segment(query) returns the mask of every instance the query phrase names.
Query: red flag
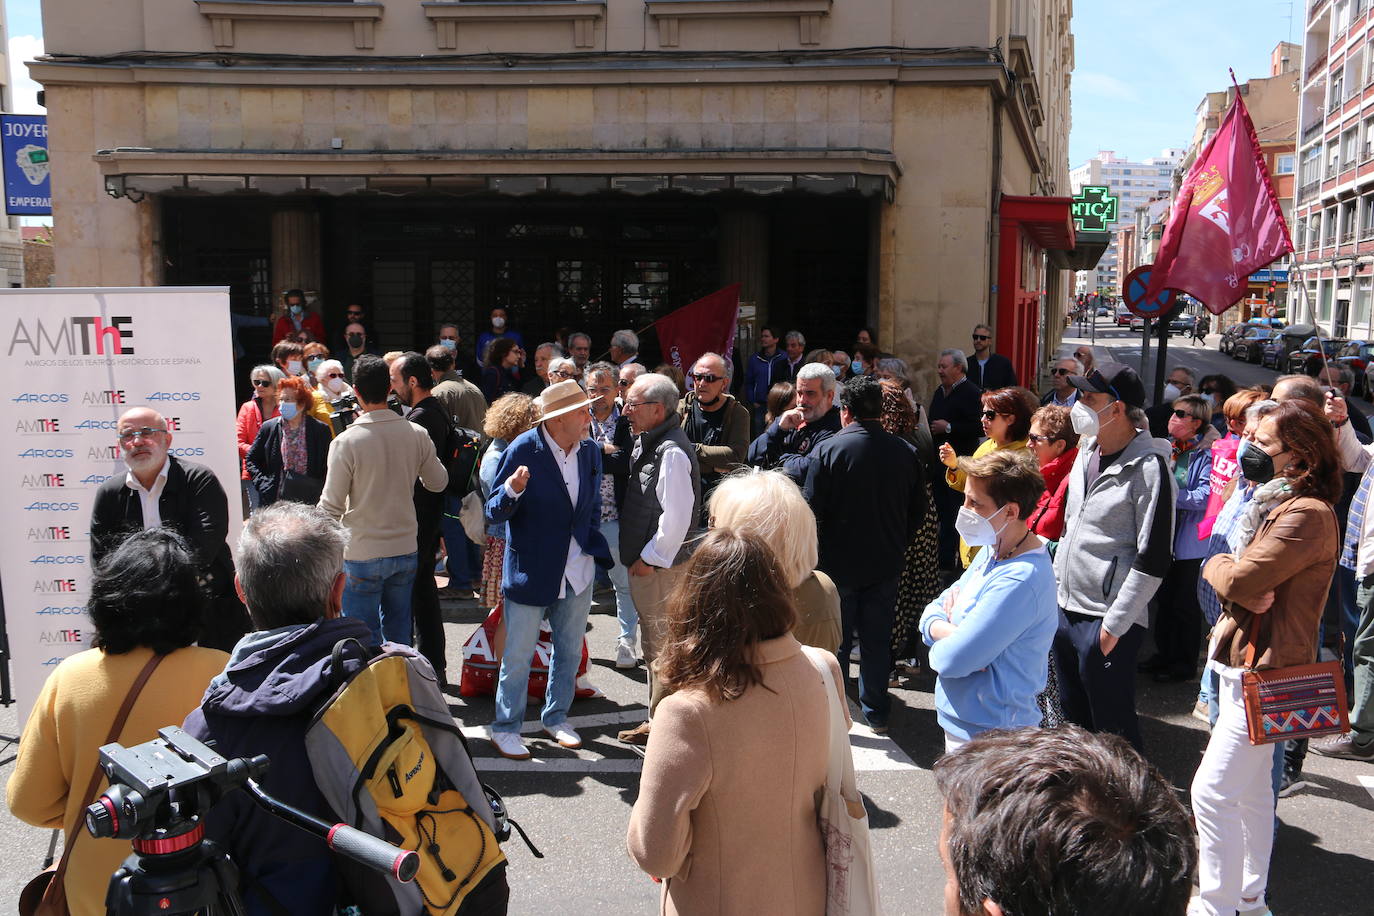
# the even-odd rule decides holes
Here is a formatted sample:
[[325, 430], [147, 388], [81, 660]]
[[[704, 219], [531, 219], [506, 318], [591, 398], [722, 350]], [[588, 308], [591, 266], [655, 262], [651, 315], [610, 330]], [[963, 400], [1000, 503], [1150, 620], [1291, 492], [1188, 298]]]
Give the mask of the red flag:
[[741, 284], [735, 283], [671, 312], [655, 323], [664, 359], [687, 374], [702, 354], [712, 352], [720, 354], [728, 361], [736, 334]]
[[1246, 295], [1248, 275], [1295, 249], [1265, 165], [1253, 125], [1239, 93], [1218, 130], [1190, 169], [1175, 200], [1145, 296], [1147, 301], [1166, 288], [1181, 290], [1200, 300], [1211, 312], [1219, 315]]

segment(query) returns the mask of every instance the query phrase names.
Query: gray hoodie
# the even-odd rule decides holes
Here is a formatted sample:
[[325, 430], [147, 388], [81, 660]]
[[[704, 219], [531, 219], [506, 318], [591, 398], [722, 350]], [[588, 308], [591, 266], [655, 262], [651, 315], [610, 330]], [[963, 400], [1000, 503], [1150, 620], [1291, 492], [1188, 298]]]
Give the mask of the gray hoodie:
[[1071, 470], [1066, 499], [1064, 534], [1055, 555], [1058, 603], [1065, 611], [1104, 618], [1102, 627], [1119, 638], [1133, 625], [1148, 625], [1147, 605], [1171, 565], [1176, 484], [1169, 470], [1169, 444], [1142, 432], [1127, 444], [1118, 458], [1085, 488], [1086, 472], [1100, 461], [1096, 438], [1085, 439]]

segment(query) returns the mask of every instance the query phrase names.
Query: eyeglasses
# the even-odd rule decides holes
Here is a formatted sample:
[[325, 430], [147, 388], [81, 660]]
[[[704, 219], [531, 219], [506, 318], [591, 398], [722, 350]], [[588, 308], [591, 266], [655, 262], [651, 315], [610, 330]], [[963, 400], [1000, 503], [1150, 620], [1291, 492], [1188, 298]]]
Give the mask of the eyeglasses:
[[345, 313], [347, 317], [353, 319], [361, 318], [364, 312], [351, 310]]
[[692, 374], [691, 378], [699, 384], [711, 384], [723, 380], [723, 378], [710, 373]]
[[621, 388], [627, 387], [631, 384], [629, 380], [622, 379], [617, 381], [617, 386]]
[[1176, 409], [1171, 412], [1175, 418], [1182, 419], [1197, 419], [1188, 411], [1181, 409]]
[[983, 419], [991, 421], [1000, 415], [996, 410], [984, 410], [980, 413]]
[[269, 380], [253, 379], [251, 384], [256, 387], [266, 388], [272, 386], [273, 382]]
[[622, 409], [627, 412], [643, 406], [652, 406], [655, 402], [650, 402], [642, 401], [636, 402], [626, 401]]
[[126, 444], [131, 442], [137, 438], [147, 439], [152, 438], [155, 434], [168, 432], [165, 428], [143, 427], [125, 431], [118, 434], [118, 439], [120, 443]]
[[972, 335], [972, 339], [976, 341], [981, 340], [985, 341], [991, 339], [989, 335], [976, 335]]
[[341, 379], [345, 378], [344, 374], [340, 373], [327, 373], [325, 378], [337, 378]]
[[1069, 376], [1073, 374], [1073, 370], [1057, 367], [1051, 370], [1051, 374], [1058, 376]]
[[1036, 434], [1030, 434], [1027, 438], [1028, 443], [1033, 446], [1039, 444], [1051, 444], [1056, 441], [1059, 441], [1059, 437], [1049, 436], [1044, 436]]

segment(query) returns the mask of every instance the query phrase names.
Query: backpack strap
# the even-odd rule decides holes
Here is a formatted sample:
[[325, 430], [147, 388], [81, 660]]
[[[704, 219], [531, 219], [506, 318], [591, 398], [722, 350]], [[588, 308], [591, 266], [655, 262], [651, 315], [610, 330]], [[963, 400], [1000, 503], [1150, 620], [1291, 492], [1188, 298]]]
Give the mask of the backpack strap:
[[327, 695], [331, 698], [339, 687], [347, 678], [344, 668], [344, 662], [350, 644], [357, 649], [357, 656], [364, 665], [380, 654], [380, 650], [374, 652], [364, 645], [355, 637], [346, 637], [335, 644], [331, 652], [330, 685]]

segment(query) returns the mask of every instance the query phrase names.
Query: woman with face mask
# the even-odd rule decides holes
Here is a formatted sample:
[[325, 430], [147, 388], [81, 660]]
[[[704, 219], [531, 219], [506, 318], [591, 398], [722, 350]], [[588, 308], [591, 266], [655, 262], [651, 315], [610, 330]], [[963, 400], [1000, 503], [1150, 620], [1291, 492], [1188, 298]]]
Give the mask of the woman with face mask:
[[1273, 747], [1250, 743], [1242, 686], [1244, 672], [1311, 664], [1316, 657], [1319, 626], [1341, 543], [1334, 507], [1342, 492], [1341, 465], [1331, 421], [1306, 401], [1290, 399], [1262, 419], [1239, 461], [1244, 477], [1259, 486], [1237, 522], [1239, 550], [1209, 558], [1202, 573], [1220, 598], [1223, 611], [1214, 633], [1213, 665], [1218, 672], [1218, 718], [1190, 789], [1199, 838], [1199, 894], [1188, 913], [1210, 915], [1267, 911], [1265, 895], [1274, 835]]
[[332, 437], [330, 427], [309, 415], [313, 402], [312, 393], [303, 378], [286, 378], [278, 383], [279, 416], [264, 422], [244, 462], [259, 493], [261, 507], [282, 499], [313, 504], [318, 501], [324, 483], [329, 446]]
[[241, 478], [248, 511], [256, 509], [259, 504], [259, 494], [246, 467], [246, 459], [264, 422], [278, 415], [277, 385], [286, 376], [276, 365], [259, 365], [253, 369], [250, 377], [254, 392], [253, 397], [242, 405], [237, 416], [236, 428], [241, 465]]
[[1042, 719], [1036, 696], [1046, 687], [1049, 654], [1059, 620], [1053, 565], [1043, 542], [1025, 524], [1045, 487], [1034, 458], [1024, 451], [999, 450], [978, 458], [959, 458], [958, 467], [965, 476], [964, 502], [955, 524], [965, 542], [983, 549], [957, 582], [928, 604], [920, 620], [920, 631], [930, 650], [930, 667], [937, 672], [935, 707], [948, 752], [988, 729], [1037, 726]]
[[325, 339], [325, 329], [320, 315], [307, 304], [304, 292], [298, 288], [285, 291], [281, 304], [279, 316], [275, 321], [272, 339], [274, 345], [287, 337], [302, 331], [308, 332], [311, 340], [320, 341]]

